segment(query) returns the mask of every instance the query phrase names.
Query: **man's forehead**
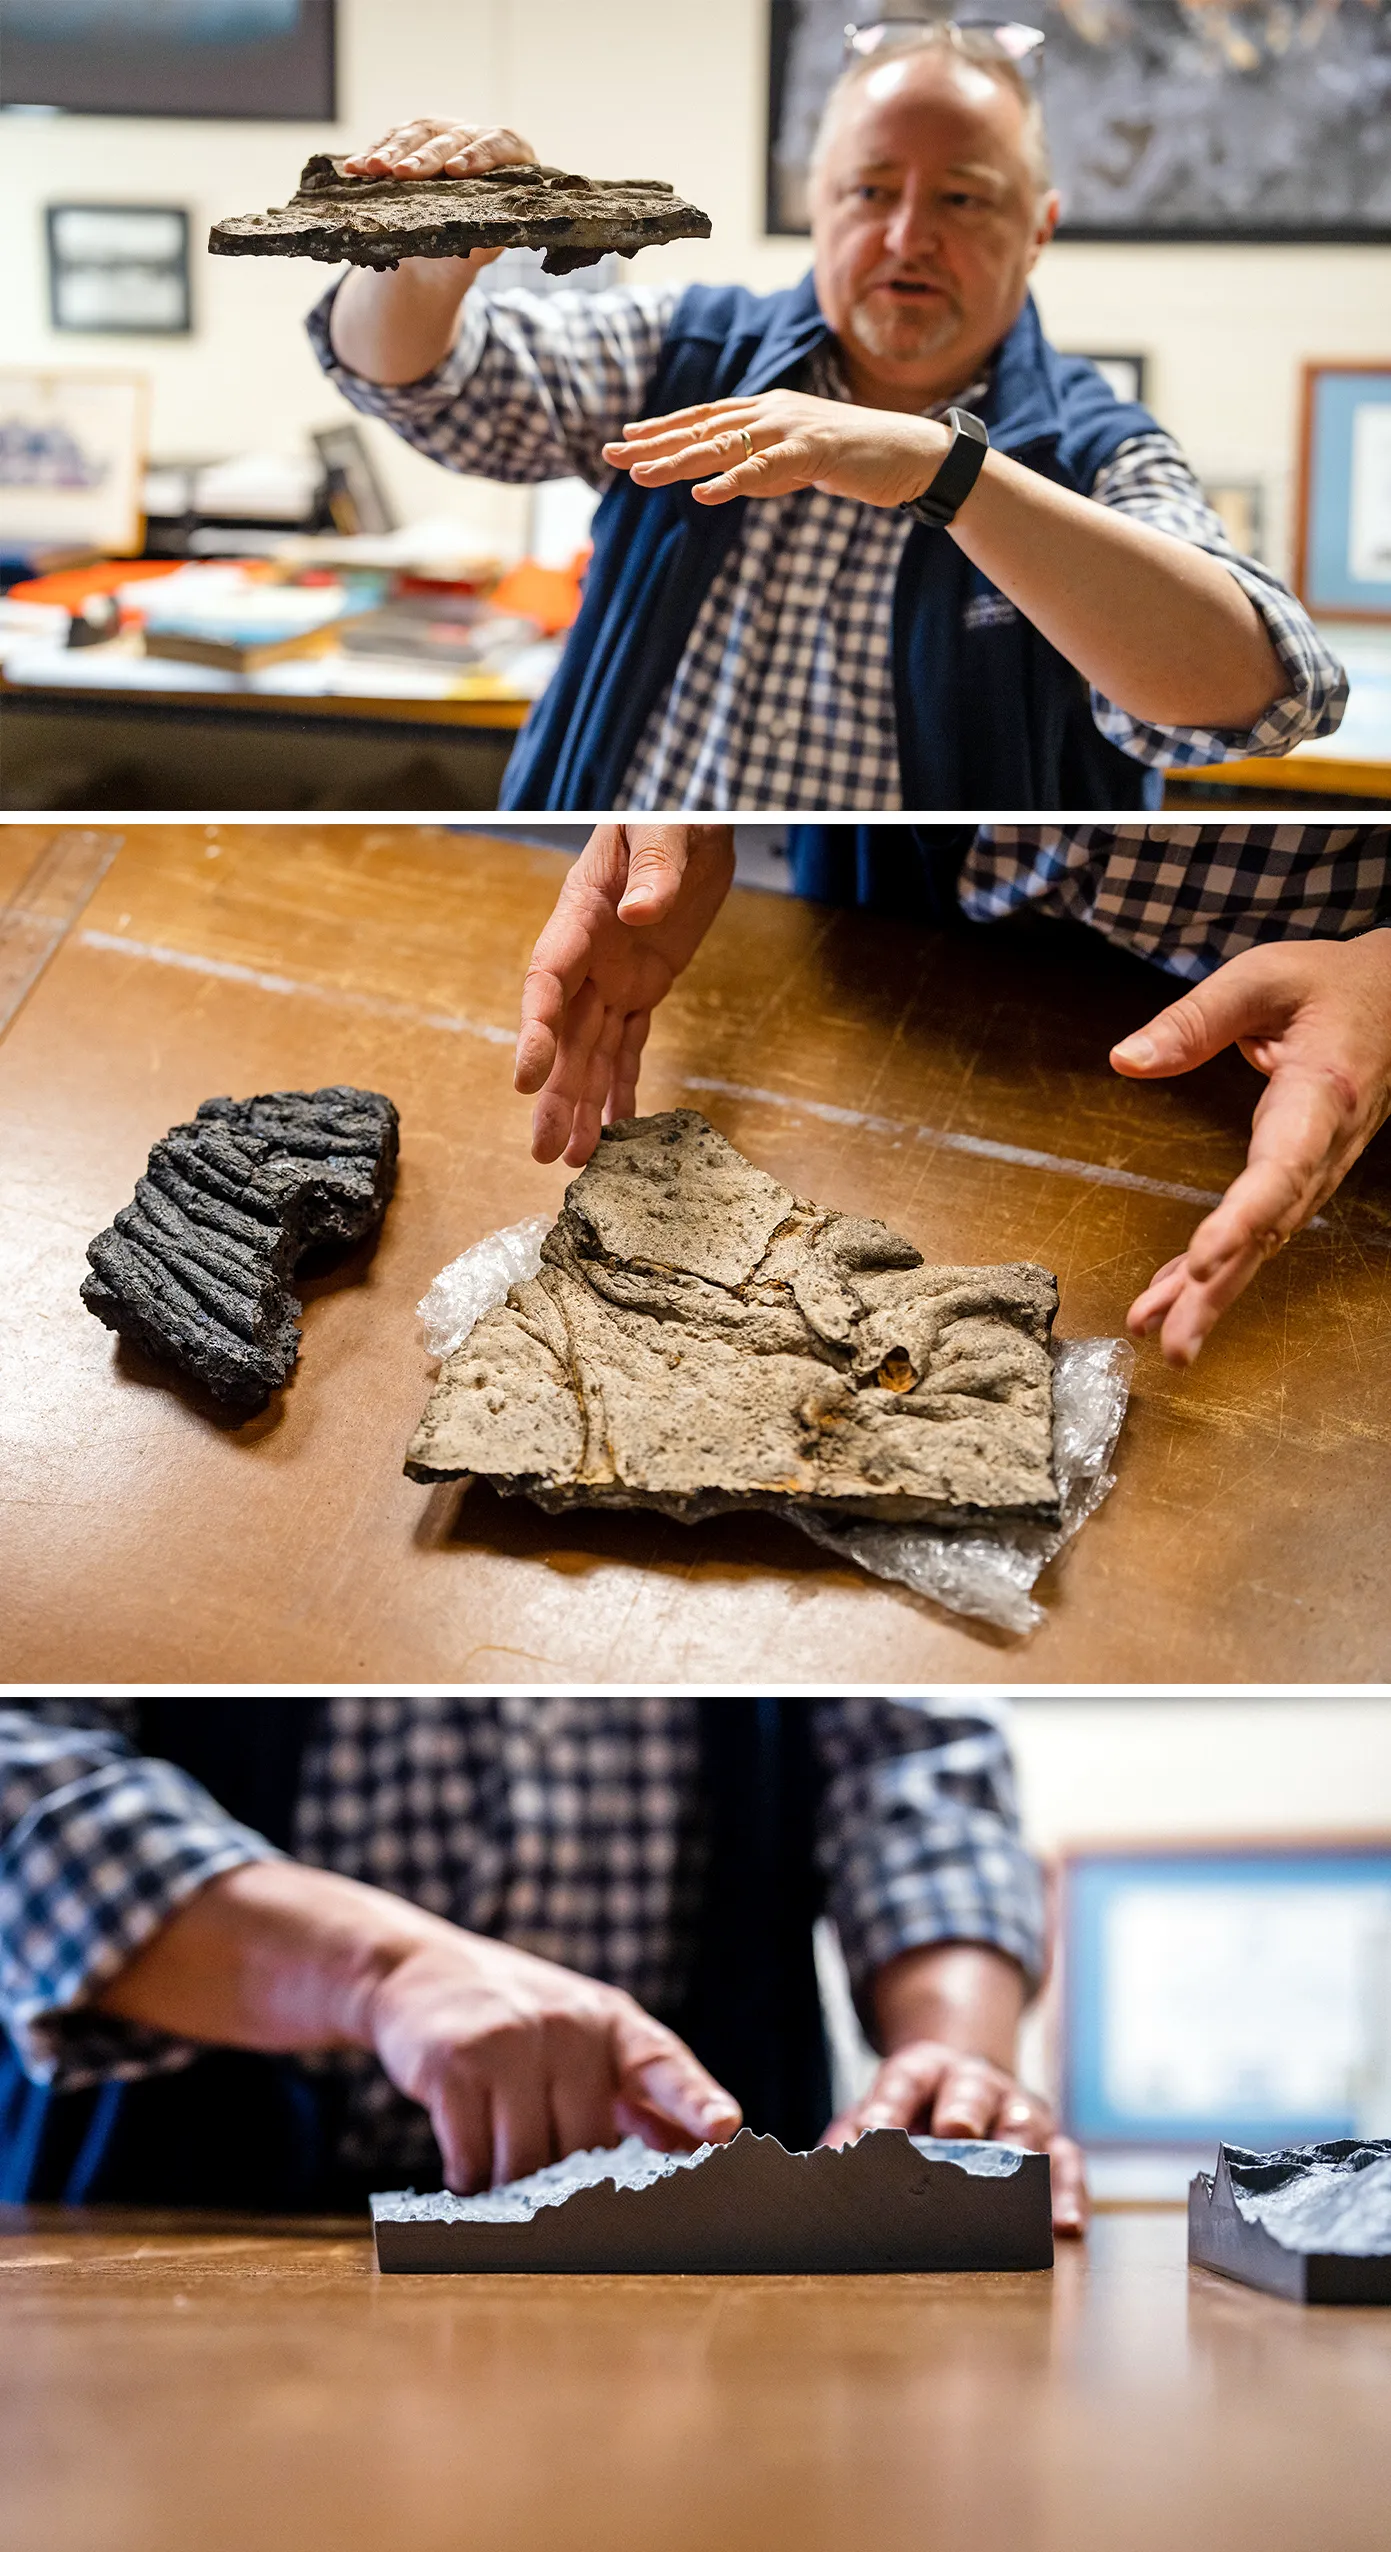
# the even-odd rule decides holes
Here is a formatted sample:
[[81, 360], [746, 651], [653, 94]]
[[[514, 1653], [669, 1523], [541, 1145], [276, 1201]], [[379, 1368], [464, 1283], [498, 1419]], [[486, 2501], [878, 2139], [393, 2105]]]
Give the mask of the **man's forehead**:
[[[952, 147], [952, 167], [995, 168], [1020, 147], [1024, 117], [1021, 102], [1006, 85], [972, 62], [937, 53], [884, 64], [853, 83], [838, 103], [827, 140], [837, 157], [850, 156], [863, 168], [899, 166], [919, 156], [930, 141], [930, 122], [939, 125], [940, 139]], [[970, 133], [963, 149], [963, 127]]]

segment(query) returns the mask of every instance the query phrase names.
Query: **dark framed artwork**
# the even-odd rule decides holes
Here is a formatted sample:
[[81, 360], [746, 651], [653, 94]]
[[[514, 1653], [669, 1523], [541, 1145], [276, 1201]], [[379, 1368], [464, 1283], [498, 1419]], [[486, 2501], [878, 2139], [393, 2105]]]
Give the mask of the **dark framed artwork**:
[[1297, 498], [1295, 590], [1313, 613], [1345, 620], [1391, 622], [1391, 364], [1326, 363], [1305, 365]]
[[190, 332], [189, 217], [184, 207], [77, 204], [47, 206], [45, 216], [51, 325], [58, 331], [89, 334], [184, 334]]
[[336, 118], [335, 0], [0, 0], [0, 107], [45, 107], [83, 114], [331, 122]]
[[[1038, 78], [1063, 205], [1060, 236], [1079, 240], [1322, 242], [1391, 241], [1391, 0], [1263, 0], [1221, 9], [1190, 0], [1033, 0], [1020, 13], [1047, 35]], [[808, 157], [822, 105], [841, 63], [847, 0], [771, 0], [767, 175], [768, 229], [775, 234], [806, 230]]]

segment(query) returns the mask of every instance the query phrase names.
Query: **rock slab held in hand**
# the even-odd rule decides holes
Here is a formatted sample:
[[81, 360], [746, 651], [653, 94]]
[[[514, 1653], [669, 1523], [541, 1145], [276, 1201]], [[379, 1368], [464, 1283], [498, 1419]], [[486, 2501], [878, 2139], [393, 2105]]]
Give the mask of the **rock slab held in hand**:
[[575, 2154], [525, 2179], [473, 2197], [395, 2193], [372, 2198], [378, 2264], [383, 2271], [453, 2273], [834, 2274], [1046, 2270], [1053, 2260], [1049, 2158], [994, 2144], [915, 2138], [898, 2129], [873, 2131], [848, 2148], [792, 2154], [775, 2139], [744, 2129], [726, 2146], [705, 2146], [693, 2155], [657, 2154], [633, 2137], [617, 2148]]
[[287, 1379], [297, 1358], [299, 1304], [288, 1288], [295, 1265], [310, 1248], [356, 1243], [379, 1222], [394, 1187], [399, 1123], [393, 1102], [379, 1093], [335, 1085], [311, 1093], [277, 1092], [240, 1100], [215, 1096], [155, 1144], [133, 1199], [90, 1244], [82, 1299], [99, 1319], [156, 1358], [174, 1364], [201, 1380], [217, 1397], [253, 1413]]
[[1032, 1263], [970, 1268], [928, 1265], [913, 1244], [879, 1223], [815, 1206], [749, 1163], [697, 1112], [680, 1110], [608, 1126], [543, 1245], [540, 1274], [514, 1287], [443, 1365], [405, 1463], [420, 1482], [475, 1475], [548, 1506], [648, 1506], [680, 1518], [797, 1502], [844, 1517], [904, 1522], [1057, 1521], [1049, 1337], [1058, 1299], [1054, 1276]]
[[217, 223], [210, 232], [209, 249], [214, 254], [297, 256], [389, 270], [406, 258], [463, 257], [476, 250], [527, 247], [545, 250], [544, 269], [558, 275], [598, 262], [609, 253], [630, 257], [645, 247], [680, 238], [710, 236], [710, 219], [661, 180], [596, 180], [523, 161], [465, 178], [376, 179], [348, 177], [343, 162], [318, 153], [308, 161], [289, 205]]

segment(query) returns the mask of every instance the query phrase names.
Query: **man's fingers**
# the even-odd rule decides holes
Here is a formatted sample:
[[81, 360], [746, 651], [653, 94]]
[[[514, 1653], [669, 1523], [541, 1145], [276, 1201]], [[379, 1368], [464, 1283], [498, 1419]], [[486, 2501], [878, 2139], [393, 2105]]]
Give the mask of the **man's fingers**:
[[616, 2090], [607, 2038], [592, 2029], [567, 2031], [554, 2050], [550, 2089], [550, 2109], [553, 2147], [556, 2157], [612, 2144], [617, 2131], [614, 2112]]
[[1053, 2223], [1055, 2233], [1066, 2238], [1080, 2238], [1085, 2232], [1091, 2215], [1084, 2156], [1076, 2144], [1066, 2136], [1054, 2135], [1047, 2146], [1050, 2161]]
[[625, 827], [628, 851], [627, 882], [617, 907], [619, 919], [631, 926], [648, 927], [665, 919], [677, 899], [689, 856], [689, 832], [685, 826], [629, 826]]
[[614, 1062], [604, 1114], [606, 1123], [618, 1122], [635, 1113], [641, 1054], [650, 1028], [651, 1015], [649, 1011], [629, 1013], [623, 1022], [619, 1046]]
[[884, 2062], [857, 2108], [850, 2113], [850, 2131], [859, 2134], [882, 2128], [911, 2128], [931, 2102], [944, 2073], [952, 2059], [950, 2050], [925, 2042], [894, 2055]]
[[494, 2085], [492, 2107], [493, 2147], [493, 2187], [528, 2176], [553, 2161], [551, 2114], [544, 2077], [536, 2066], [524, 2062], [506, 2079]]
[[430, 2120], [440, 2151], [443, 2176], [448, 2189], [463, 2196], [490, 2187], [493, 2175], [493, 2147], [490, 2100], [475, 2078], [451, 2079], [429, 2103]]
[[943, 2138], [985, 2138], [990, 2134], [1002, 2105], [1003, 2084], [990, 2072], [968, 2061], [948, 2068], [933, 2101], [929, 2131]]
[[1279, 1033], [1294, 1015], [1299, 997], [1278, 962], [1280, 951], [1254, 948], [1220, 966], [1214, 975], [1111, 1049], [1111, 1065], [1127, 1077], [1155, 1078], [1189, 1071], [1240, 1039]]
[[565, 1150], [573, 1126], [575, 1110], [583, 1094], [590, 1061], [603, 1026], [606, 1008], [593, 982], [585, 982], [569, 1004], [553, 1068], [533, 1112], [533, 1156], [539, 1161], [555, 1161]]
[[623, 1023], [621, 1014], [606, 1009], [600, 1033], [591, 1052], [582, 1088], [576, 1101], [570, 1134], [565, 1151], [566, 1162], [575, 1169], [584, 1166], [597, 1146]]
[[518, 1092], [529, 1095], [542, 1088], [554, 1067], [559, 1037], [565, 1020], [566, 991], [557, 974], [533, 961], [523, 984], [520, 1025], [515, 1055], [514, 1086]]
[[727, 2142], [742, 2121], [739, 2106], [676, 2034], [624, 1999], [616, 2008], [611, 2037], [620, 2098], [636, 2111], [647, 2112], [684, 2132], [696, 2142]]

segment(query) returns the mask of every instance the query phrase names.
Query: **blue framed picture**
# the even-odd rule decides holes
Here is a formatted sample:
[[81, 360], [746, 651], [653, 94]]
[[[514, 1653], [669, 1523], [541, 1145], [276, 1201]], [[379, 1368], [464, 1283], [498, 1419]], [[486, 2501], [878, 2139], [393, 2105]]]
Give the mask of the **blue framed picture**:
[[1391, 2129], [1391, 1838], [1371, 1841], [1161, 1846], [1077, 1852], [1064, 1862], [1062, 1876], [1062, 2109], [1068, 2132], [1090, 2148], [1211, 2150], [1221, 2139], [1258, 2149]]
[[1305, 366], [1298, 505], [1296, 589], [1311, 612], [1350, 620], [1391, 621], [1391, 365], [1328, 364]]

